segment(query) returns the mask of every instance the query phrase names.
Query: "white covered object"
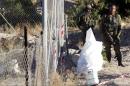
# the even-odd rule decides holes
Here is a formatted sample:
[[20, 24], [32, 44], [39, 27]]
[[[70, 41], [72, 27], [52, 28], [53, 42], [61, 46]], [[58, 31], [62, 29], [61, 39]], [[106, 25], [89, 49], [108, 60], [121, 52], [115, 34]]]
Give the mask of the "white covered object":
[[95, 37], [91, 28], [87, 31], [86, 36], [86, 41], [82, 50], [80, 54], [80, 57], [78, 61], [77, 69], [78, 73], [84, 73], [89, 70], [91, 69], [98, 72], [98, 71], [102, 69], [103, 62], [103, 58], [101, 54], [102, 50], [102, 42], [96, 41]]
[[99, 83], [98, 74], [98, 72], [97, 71], [89, 70], [86, 72], [86, 79], [87, 79], [86, 83], [88, 86], [95, 85]]

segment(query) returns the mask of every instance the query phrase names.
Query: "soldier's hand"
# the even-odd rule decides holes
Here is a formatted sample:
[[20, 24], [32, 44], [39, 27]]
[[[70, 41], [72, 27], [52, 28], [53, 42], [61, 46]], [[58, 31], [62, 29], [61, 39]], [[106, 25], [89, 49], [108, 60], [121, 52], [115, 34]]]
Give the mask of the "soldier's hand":
[[118, 35], [115, 37], [114, 38], [115, 40], [119, 42], [120, 40], [120, 36]]
[[120, 35], [117, 35], [117, 39], [121, 40], [120, 39]]
[[118, 38], [115, 38], [115, 43], [119, 43], [120, 42], [120, 38], [116, 37]]
[[110, 36], [109, 35], [109, 40], [112, 44], [114, 42], [113, 38]]

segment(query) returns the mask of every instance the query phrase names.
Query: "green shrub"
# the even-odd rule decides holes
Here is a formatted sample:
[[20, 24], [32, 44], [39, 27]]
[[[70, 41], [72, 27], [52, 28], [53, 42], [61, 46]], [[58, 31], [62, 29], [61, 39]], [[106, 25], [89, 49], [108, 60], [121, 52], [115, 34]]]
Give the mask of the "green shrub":
[[[69, 9], [68, 9], [65, 11], [69, 18], [68, 19], [68, 25], [72, 27], [75, 27], [76, 25], [76, 18], [78, 14], [82, 12], [86, 5], [87, 4], [91, 4], [91, 3], [95, 4], [95, 8], [93, 8], [94, 12], [93, 10], [93, 15], [96, 19], [94, 20], [98, 20], [98, 17], [106, 12], [106, 8], [107, 9], [109, 4], [112, 3], [117, 4], [119, 7], [119, 15], [120, 13], [122, 17], [129, 16], [130, 12], [130, 5], [129, 7], [130, 3], [130, 0], [97, 0], [98, 1], [95, 0], [77, 0], [75, 5]], [[96, 1], [96, 3], [94, 2]]]

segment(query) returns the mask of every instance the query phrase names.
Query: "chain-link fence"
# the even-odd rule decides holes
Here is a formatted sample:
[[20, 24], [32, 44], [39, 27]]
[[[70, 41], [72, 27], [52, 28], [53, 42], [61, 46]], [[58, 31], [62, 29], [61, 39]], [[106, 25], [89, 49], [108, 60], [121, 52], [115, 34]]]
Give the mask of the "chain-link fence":
[[[64, 34], [65, 34], [64, 13], [64, 0], [34, 0], [36, 1], [30, 0], [3, 0], [5, 1], [0, 1], [0, 86], [53, 86], [53, 82], [51, 82], [51, 74], [52, 76], [54, 72], [56, 72], [58, 61], [58, 57], [60, 57], [61, 53], [61, 47], [63, 47], [65, 39]], [[43, 22], [42, 20], [47, 20], [47, 22]], [[44, 6], [44, 14], [42, 11]], [[45, 16], [42, 16], [42, 12], [43, 14]], [[42, 28], [44, 28], [43, 30], [42, 32]], [[25, 30], [26, 27], [26, 32]]]
[[[2, 0], [4, 1], [0, 1], [0, 86], [40, 86], [38, 85], [37, 84], [37, 78], [39, 65], [43, 65], [39, 63], [42, 63], [40, 58], [42, 58], [43, 46], [41, 49], [42, 43], [42, 38], [41, 34], [42, 28], [42, 5], [40, 0], [36, 0], [34, 3], [33, 0]], [[25, 34], [24, 30], [25, 26], [27, 30]], [[26, 40], [27, 45], [26, 47], [24, 43]], [[42, 67], [41, 71], [43, 69]], [[26, 33], [26, 38], [25, 36]]]
[[[33, 23], [38, 23], [42, 21], [41, 15], [42, 13], [42, 8], [41, 10], [42, 4], [40, 3], [43, 3], [39, 0], [35, 0], [35, 3], [34, 0], [3, 0], [5, 1], [0, 1], [0, 14], [1, 14], [0, 17], [0, 25], [2, 25], [8, 23], [4, 20], [6, 19], [8, 20], [8, 22], [14, 26], [18, 24], [19, 23], [28, 23], [26, 22]], [[2, 15], [6, 18], [4, 19], [1, 15]]]

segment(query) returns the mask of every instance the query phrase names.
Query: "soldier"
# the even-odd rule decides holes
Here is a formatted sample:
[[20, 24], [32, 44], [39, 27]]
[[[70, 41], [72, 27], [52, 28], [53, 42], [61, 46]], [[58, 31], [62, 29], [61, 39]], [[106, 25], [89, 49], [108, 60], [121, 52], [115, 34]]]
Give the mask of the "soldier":
[[115, 57], [117, 58], [118, 62], [118, 66], [120, 66], [124, 67], [124, 65], [122, 63], [122, 57], [120, 49], [120, 39], [119, 37], [121, 33], [121, 18], [120, 16], [117, 12], [117, 6], [114, 4], [113, 4], [109, 6], [109, 13], [103, 16], [102, 21], [102, 30], [104, 41], [104, 42], [106, 53], [107, 58], [110, 63], [111, 59], [111, 45], [113, 45], [116, 56]]
[[83, 34], [83, 35], [82, 39], [83, 37], [82, 41], [83, 39], [83, 45], [85, 43], [86, 33], [87, 30], [91, 27], [93, 29], [95, 24], [97, 23], [95, 22], [93, 17], [92, 14], [92, 7], [89, 3], [89, 5], [87, 5], [83, 12], [78, 16], [78, 20], [77, 24], [81, 30]]

